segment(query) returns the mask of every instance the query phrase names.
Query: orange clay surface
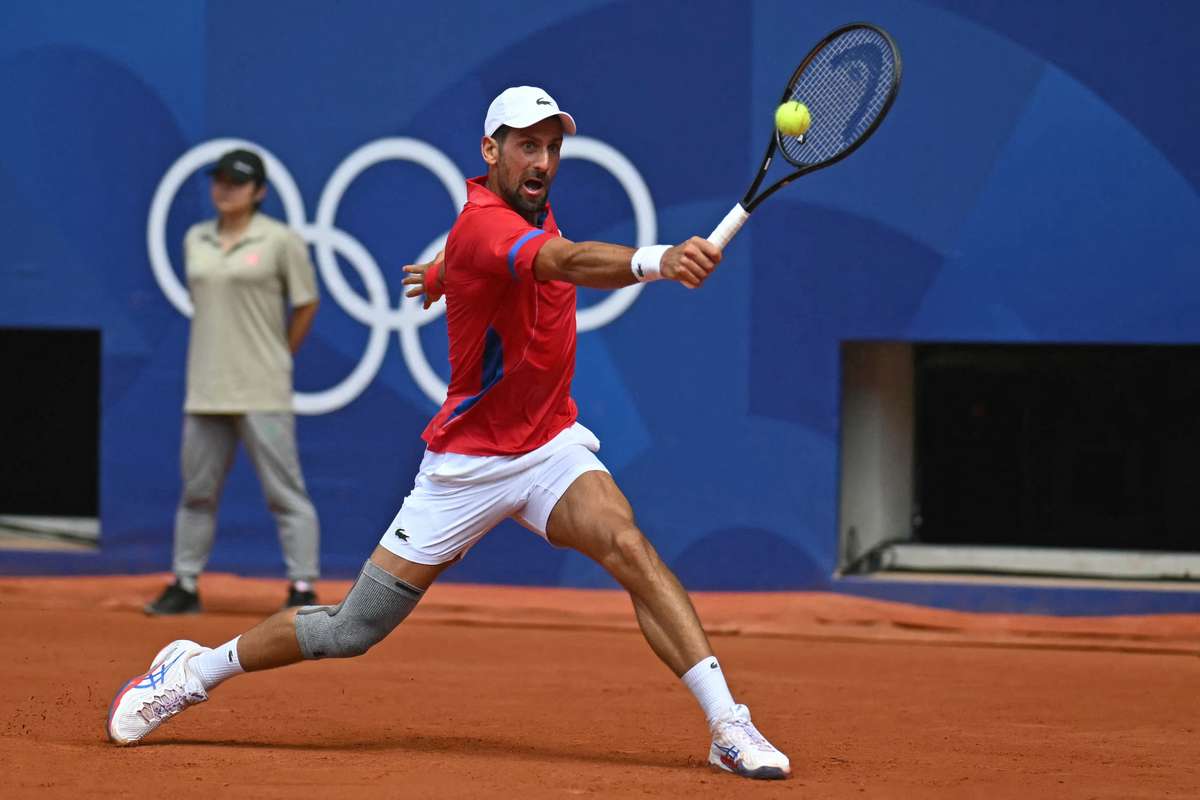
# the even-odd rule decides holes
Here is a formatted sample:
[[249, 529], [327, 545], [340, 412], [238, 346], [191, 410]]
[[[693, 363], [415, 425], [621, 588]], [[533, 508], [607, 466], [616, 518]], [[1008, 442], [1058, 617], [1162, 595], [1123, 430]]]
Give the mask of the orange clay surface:
[[[184, 637], [216, 646], [275, 610], [284, 593], [283, 583], [209, 574], [200, 583], [206, 614], [149, 620], [139, 610], [164, 584], [163, 576], [0, 580], [0, 797], [287, 798], [568, 798], [573, 797], [760, 798], [1195, 798], [1200, 792], [1200, 616], [1084, 619], [962, 614], [825, 594], [698, 594], [694, 597], [738, 699], [749, 704], [762, 731], [791, 756], [795, 777], [782, 783], [751, 782], [706, 768], [707, 730], [692, 698], [653, 656], [635, 628], [629, 600], [619, 592], [436, 585], [401, 629], [361, 659], [312, 663], [235, 678], [134, 748], [115, 748], [105, 738], [104, 719], [111, 695], [170, 639]], [[323, 582], [322, 600], [340, 599], [349, 582]]]

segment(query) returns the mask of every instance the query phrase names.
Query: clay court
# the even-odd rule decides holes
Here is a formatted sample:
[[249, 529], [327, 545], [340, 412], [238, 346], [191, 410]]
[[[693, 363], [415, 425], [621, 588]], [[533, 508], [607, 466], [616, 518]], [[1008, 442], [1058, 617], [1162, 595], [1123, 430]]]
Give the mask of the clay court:
[[[1061, 618], [966, 614], [824, 594], [699, 594], [695, 597], [738, 698], [750, 705], [763, 731], [791, 755], [795, 777], [784, 783], [754, 783], [706, 767], [707, 732], [690, 696], [653, 656], [635, 628], [626, 596], [615, 592], [436, 585], [413, 617], [367, 656], [352, 661], [312, 663], [235, 679], [215, 691], [211, 700], [168, 723], [141, 746], [117, 749], [105, 739], [103, 721], [111, 694], [167, 641], [186, 636], [210, 645], [224, 641], [275, 610], [280, 584], [212, 574], [203, 580], [208, 613], [187, 618], [147, 619], [139, 609], [164, 578], [0, 579], [0, 607], [8, 624], [0, 675], [0, 701], [7, 710], [0, 736], [4, 797], [123, 796], [148, 792], [168, 797], [511, 797], [1132, 798], [1195, 797], [1200, 783], [1199, 617]], [[325, 582], [325, 597], [343, 594], [349, 583]]]

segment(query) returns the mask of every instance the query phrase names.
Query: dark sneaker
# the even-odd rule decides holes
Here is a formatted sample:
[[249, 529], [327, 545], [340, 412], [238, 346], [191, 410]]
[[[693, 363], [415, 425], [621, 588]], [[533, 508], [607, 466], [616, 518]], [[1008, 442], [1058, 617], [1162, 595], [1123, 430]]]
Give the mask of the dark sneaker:
[[152, 615], [170, 615], [195, 614], [201, 611], [198, 593], [188, 591], [176, 583], [171, 583], [156, 600], [148, 604], [144, 608], [145, 613]]
[[311, 589], [300, 589], [293, 583], [289, 588], [287, 600], [284, 607], [287, 608], [311, 605], [315, 605], [317, 602], [316, 592]]

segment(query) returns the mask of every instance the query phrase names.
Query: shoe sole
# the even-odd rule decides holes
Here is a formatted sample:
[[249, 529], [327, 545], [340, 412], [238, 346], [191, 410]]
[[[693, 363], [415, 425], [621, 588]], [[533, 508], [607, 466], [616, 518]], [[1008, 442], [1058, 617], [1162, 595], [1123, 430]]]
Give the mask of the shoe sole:
[[709, 764], [712, 768], [741, 777], [758, 780], [784, 780], [789, 778], [791, 774], [790, 770], [785, 770], [781, 768], [765, 766], [751, 771], [740, 767], [735, 769], [728, 766], [723, 762], [710, 755]]
[[181, 611], [160, 611], [155, 609], [150, 605], [143, 606], [143, 612], [149, 616], [177, 616], [196, 615], [202, 613], [202, 608], [198, 607]]
[[141, 739], [125, 740], [114, 736], [112, 728], [114, 715], [119, 702], [131, 687], [142, 680], [164, 661], [183, 640], [177, 640], [168, 644], [158, 652], [152, 661], [150, 668], [144, 673], [136, 675], [128, 680], [118, 691], [110, 703], [106, 723], [106, 732], [110, 741], [119, 746], [130, 746], [138, 744]]

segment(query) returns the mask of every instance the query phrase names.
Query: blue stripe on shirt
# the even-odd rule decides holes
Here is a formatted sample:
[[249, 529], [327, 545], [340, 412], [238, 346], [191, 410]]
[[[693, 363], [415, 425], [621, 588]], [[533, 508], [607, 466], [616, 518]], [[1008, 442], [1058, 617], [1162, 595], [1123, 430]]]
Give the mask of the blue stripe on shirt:
[[508, 266], [513, 277], [516, 278], [515, 267], [515, 259], [521, 247], [528, 241], [537, 236], [545, 233], [545, 231], [536, 229], [528, 232], [519, 238], [513, 245], [508, 254]]
[[486, 332], [485, 342], [481, 368], [481, 389], [477, 394], [465, 399], [457, 405], [447, 421], [454, 418], [468, 410], [483, 397], [483, 395], [503, 377], [503, 368], [504, 360], [502, 340], [493, 328], [489, 327]]

